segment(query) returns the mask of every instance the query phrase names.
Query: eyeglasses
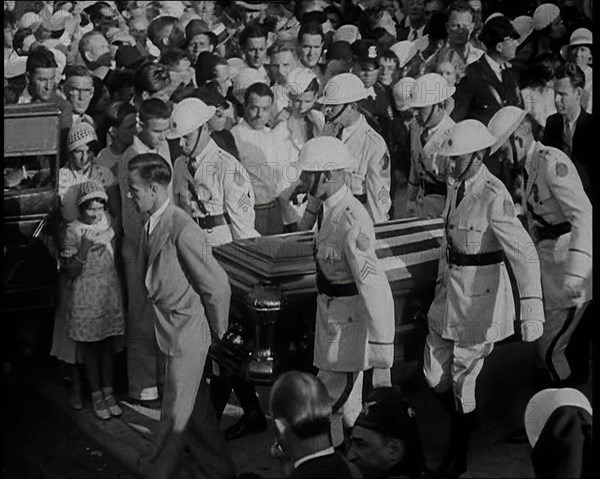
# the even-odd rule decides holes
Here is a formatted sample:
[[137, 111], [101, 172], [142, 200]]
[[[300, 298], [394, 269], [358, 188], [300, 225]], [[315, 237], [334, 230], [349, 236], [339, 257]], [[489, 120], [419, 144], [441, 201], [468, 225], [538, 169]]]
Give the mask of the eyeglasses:
[[91, 88], [83, 89], [77, 88], [73, 88], [73, 87], [68, 89], [69, 93], [72, 94], [77, 94], [81, 96], [88, 96], [93, 95], [95, 89]]

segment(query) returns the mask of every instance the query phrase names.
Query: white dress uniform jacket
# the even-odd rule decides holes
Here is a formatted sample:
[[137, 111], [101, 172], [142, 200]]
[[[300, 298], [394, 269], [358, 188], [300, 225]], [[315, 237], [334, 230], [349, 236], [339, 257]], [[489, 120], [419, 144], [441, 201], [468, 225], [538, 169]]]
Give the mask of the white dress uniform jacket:
[[[446, 220], [445, 233], [440, 250], [441, 255], [434, 300], [428, 313], [429, 326], [445, 339], [472, 344], [498, 342], [514, 333], [515, 305], [508, 272], [504, 261], [508, 261], [514, 273], [519, 294], [520, 314], [521, 321], [530, 320], [544, 321], [539, 261], [532, 241], [516, 215], [514, 204], [506, 187], [483, 166], [472, 178], [466, 180], [464, 197], [456, 208], [455, 204], [459, 181], [449, 191], [444, 214]], [[459, 252], [465, 254], [477, 254], [503, 250], [504, 262], [482, 266], [460, 266], [449, 264], [447, 256], [448, 237]]]
[[[198, 166], [193, 178], [188, 168], [189, 158], [182, 156], [175, 161], [174, 172], [174, 203], [194, 218], [204, 217], [208, 215], [217, 216], [227, 213], [232, 224], [220, 225], [206, 230], [208, 241], [212, 246], [220, 245], [234, 240], [260, 236], [254, 228], [255, 215], [254, 208], [255, 197], [247, 171], [234, 157], [217, 146], [211, 138], [203, 150], [196, 158]], [[206, 211], [204, 213], [192, 193], [192, 189]]]
[[389, 221], [389, 212], [391, 205], [390, 191], [391, 187], [390, 156], [385, 141], [368, 123], [362, 114], [355, 124], [343, 129], [341, 140], [348, 148], [356, 160], [355, 168], [351, 172], [351, 190], [354, 195], [367, 195], [366, 207], [374, 223]]
[[330, 283], [339, 284], [355, 283], [359, 294], [354, 296], [334, 297], [323, 294], [318, 295], [314, 359], [315, 366], [322, 370], [342, 372], [362, 371], [372, 367], [390, 368], [393, 362], [394, 320], [394, 304], [390, 285], [375, 253], [375, 236], [373, 223], [365, 209], [345, 185], [323, 203], [323, 220], [315, 238], [315, 251], [316, 261], [321, 272]]
[[[582, 302], [592, 300], [592, 206], [583, 188], [581, 180], [573, 163], [562, 151], [537, 142], [533, 144], [526, 158], [525, 167], [527, 174], [523, 206], [529, 213], [532, 236], [536, 241], [540, 263], [545, 306], [547, 310], [570, 308], [574, 305], [566, 296], [562, 285], [566, 273], [585, 278], [585, 287]], [[557, 225], [566, 222], [571, 223], [571, 231], [560, 236], [556, 239], [547, 239], [540, 241], [536, 232], [538, 228], [549, 225]]]
[[414, 215], [418, 217], [431, 218], [440, 217], [444, 209], [446, 195], [441, 193], [446, 187], [446, 169], [444, 163], [444, 158], [437, 154], [439, 150], [447, 132], [455, 123], [446, 113], [440, 123], [426, 133], [424, 145], [421, 138], [423, 130], [414, 120], [410, 125], [411, 149], [411, 168], [408, 182], [411, 188], [418, 188], [417, 194], [414, 206]]

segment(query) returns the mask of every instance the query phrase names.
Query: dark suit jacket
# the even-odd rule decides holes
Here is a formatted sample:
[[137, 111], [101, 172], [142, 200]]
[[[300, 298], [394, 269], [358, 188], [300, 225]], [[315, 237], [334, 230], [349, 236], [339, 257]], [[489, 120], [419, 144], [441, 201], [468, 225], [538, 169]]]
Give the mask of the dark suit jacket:
[[370, 96], [365, 99], [359, 101], [358, 103], [370, 126], [379, 132], [389, 146], [391, 138], [391, 122], [393, 118], [393, 98], [390, 88], [382, 85], [378, 82], [373, 87], [377, 97], [374, 99]]
[[487, 125], [492, 116], [501, 108], [509, 105], [524, 108], [524, 103], [516, 80], [510, 72], [505, 83], [500, 82], [487, 60], [484, 54], [480, 59], [467, 66], [465, 75], [458, 85], [454, 95], [455, 106], [451, 116], [456, 123], [465, 119], [475, 119]]
[[[578, 171], [585, 190], [590, 195], [589, 185], [590, 181], [589, 175], [594, 149], [594, 139], [592, 116], [582, 109], [576, 123], [573, 139], [572, 151], [570, 156]], [[542, 142], [544, 145], [554, 147], [568, 154], [567, 149], [562, 138], [564, 127], [564, 122], [563, 117], [557, 113], [548, 117]]]
[[303, 463], [290, 474], [289, 478], [329, 478], [333, 479], [340, 478], [345, 478], [362, 477], [355, 466], [351, 466], [340, 453], [336, 452], [333, 454], [319, 457]]

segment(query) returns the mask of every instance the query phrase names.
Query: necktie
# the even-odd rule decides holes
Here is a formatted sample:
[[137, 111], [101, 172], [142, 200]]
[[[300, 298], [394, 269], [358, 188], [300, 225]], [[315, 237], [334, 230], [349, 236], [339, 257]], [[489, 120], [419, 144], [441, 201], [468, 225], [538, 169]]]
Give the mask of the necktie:
[[340, 140], [340, 141], [342, 140], [343, 128], [340, 128], [336, 134], [336, 138]]
[[566, 154], [570, 157], [572, 152], [572, 130], [571, 123], [569, 122], [565, 122], [563, 132], [563, 136], [564, 150]]
[[508, 67], [505, 65], [504, 64], [501, 68], [501, 80], [503, 84], [503, 85], [507, 85], [509, 83], [510, 73]]
[[459, 186], [457, 193], [456, 200], [455, 208], [458, 207], [460, 203], [464, 196], [465, 192], [465, 185], [464, 181], [462, 181]]
[[318, 230], [320, 230], [323, 218], [324, 211], [323, 210], [323, 204], [321, 204], [317, 214], [317, 226]]
[[429, 130], [428, 129], [424, 129], [420, 136], [420, 138], [422, 146], [426, 146], [425, 145], [427, 142], [429, 134]]
[[149, 243], [150, 229], [150, 219], [146, 227], [146, 242]]

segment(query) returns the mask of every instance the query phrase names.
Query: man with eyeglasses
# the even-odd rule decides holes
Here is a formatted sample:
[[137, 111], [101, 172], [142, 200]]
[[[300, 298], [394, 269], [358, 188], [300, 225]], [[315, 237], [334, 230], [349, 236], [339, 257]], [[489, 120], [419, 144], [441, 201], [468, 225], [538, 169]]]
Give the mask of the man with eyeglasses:
[[92, 76], [90, 71], [84, 65], [69, 65], [65, 71], [66, 79], [63, 88], [67, 100], [71, 105], [73, 109], [72, 118], [73, 125], [81, 121], [85, 121], [94, 126], [93, 120], [86, 112], [89, 106], [95, 90]]

